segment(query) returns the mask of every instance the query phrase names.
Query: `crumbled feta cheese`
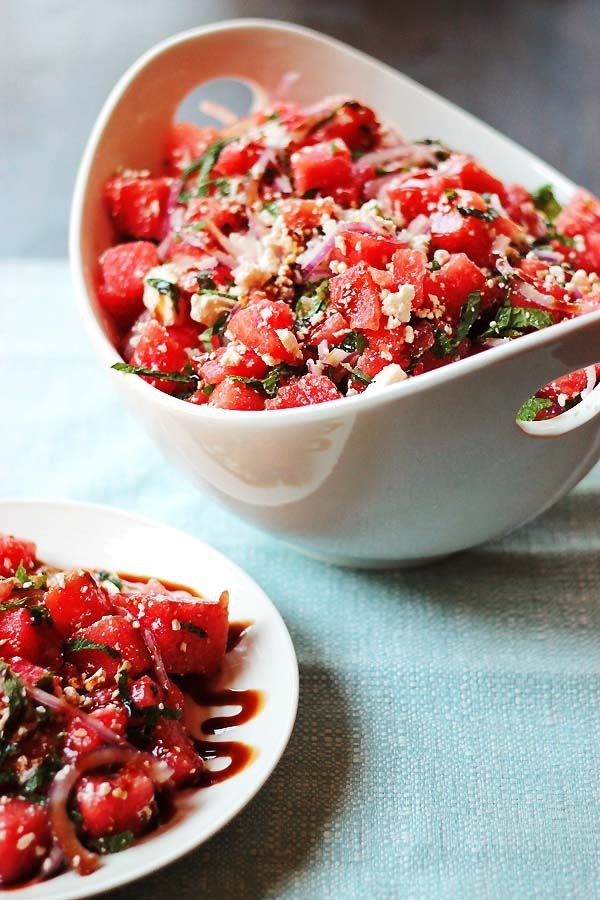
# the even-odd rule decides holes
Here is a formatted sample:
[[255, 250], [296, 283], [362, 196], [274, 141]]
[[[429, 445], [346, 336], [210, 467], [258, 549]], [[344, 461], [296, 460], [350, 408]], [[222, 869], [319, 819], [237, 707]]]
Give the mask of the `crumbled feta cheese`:
[[440, 267], [446, 264], [450, 258], [450, 254], [446, 249], [440, 248], [435, 251], [433, 257], [434, 260]]
[[397, 292], [382, 291], [382, 310], [389, 318], [388, 327], [393, 328], [398, 327], [401, 323], [406, 323], [410, 320], [412, 308], [412, 302], [415, 296], [415, 287], [411, 284], [399, 285]]
[[290, 329], [276, 329], [275, 332], [286, 349], [291, 355], [298, 359], [302, 359], [303, 355], [295, 335]]
[[407, 374], [399, 364], [391, 363], [383, 368], [373, 379], [372, 382], [368, 385], [366, 390], [370, 390], [374, 388], [383, 388], [403, 381], [407, 379]]
[[208, 327], [212, 326], [223, 313], [231, 309], [235, 304], [235, 298], [229, 298], [221, 296], [217, 294], [193, 294], [190, 299], [190, 317], [195, 321]]
[[[178, 316], [178, 304], [176, 299], [178, 274], [173, 264], [168, 263], [150, 269], [145, 275], [144, 284], [143, 303], [152, 315], [166, 326], [171, 326], [175, 324]], [[148, 283], [148, 279], [156, 279], [173, 285], [173, 291], [160, 292], [156, 287]]]

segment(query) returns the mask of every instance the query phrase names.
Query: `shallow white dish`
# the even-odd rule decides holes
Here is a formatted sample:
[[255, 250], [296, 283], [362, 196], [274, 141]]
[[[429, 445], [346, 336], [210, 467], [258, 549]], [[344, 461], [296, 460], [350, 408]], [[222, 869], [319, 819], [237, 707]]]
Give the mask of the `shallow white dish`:
[[238, 774], [205, 789], [185, 791], [175, 796], [176, 813], [169, 822], [124, 852], [104, 857], [97, 872], [83, 877], [71, 871], [43, 882], [11, 890], [11, 896], [24, 900], [73, 900], [111, 889], [151, 873], [201, 844], [228, 822], [250, 801], [275, 768], [286, 746], [294, 724], [298, 697], [298, 668], [292, 643], [282, 618], [259, 586], [232, 562], [212, 548], [182, 532], [105, 507], [73, 503], [2, 500], [0, 504], [0, 530], [37, 541], [40, 559], [61, 566], [99, 567], [162, 578], [185, 584], [212, 598], [227, 588], [230, 592], [230, 621], [251, 620], [255, 623], [236, 649], [229, 653], [219, 684], [236, 689], [252, 688], [264, 691], [264, 706], [252, 720], [216, 736], [212, 740], [237, 740], [249, 745], [257, 751], [251, 762]]
[[[516, 424], [516, 412], [527, 398], [555, 377], [594, 363], [600, 355], [600, 312], [563, 323], [386, 389], [317, 406], [271, 412], [238, 412], [192, 406], [159, 392], [140, 379], [113, 373], [114, 384], [169, 457], [240, 515], [305, 552], [335, 563], [368, 566], [404, 565], [433, 559], [502, 535], [534, 518], [572, 487], [600, 457], [600, 392], [595, 391], [577, 408], [548, 423]], [[112, 242], [112, 229], [102, 200], [105, 182], [120, 166], [151, 169], [160, 166], [165, 132], [182, 99], [197, 85], [216, 77], [234, 77], [249, 84], [259, 104], [291, 69], [302, 75], [291, 88], [291, 99], [309, 103], [332, 93], [360, 98], [409, 137], [434, 136], [459, 149], [473, 154], [502, 178], [521, 182], [531, 189], [551, 181], [561, 202], [569, 198], [575, 185], [536, 157], [452, 104], [372, 58], [316, 32], [282, 23], [248, 19], [209, 26], [172, 37], [148, 52], [122, 77], [107, 101], [93, 131], [81, 165], [72, 208], [70, 250], [74, 283], [82, 314], [104, 367], [119, 359], [95, 298], [94, 281], [99, 254]]]

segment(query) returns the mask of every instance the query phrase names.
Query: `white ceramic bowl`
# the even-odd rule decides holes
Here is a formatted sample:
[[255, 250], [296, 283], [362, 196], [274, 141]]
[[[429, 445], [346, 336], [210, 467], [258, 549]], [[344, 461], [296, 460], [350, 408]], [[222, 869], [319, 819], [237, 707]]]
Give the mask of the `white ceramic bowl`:
[[[202, 791], [185, 791], [176, 796], [176, 812], [168, 824], [121, 853], [103, 857], [102, 867], [85, 878], [71, 871], [45, 881], [12, 890], [11, 896], [23, 900], [73, 900], [106, 891], [155, 871], [207, 840], [247, 804], [274, 770], [288, 741], [295, 719], [298, 696], [298, 671], [293, 645], [281, 617], [259, 586], [231, 561], [207, 545], [182, 532], [105, 507], [73, 503], [2, 500], [0, 504], [0, 530], [37, 541], [39, 558], [57, 566], [96, 567], [158, 577], [188, 585], [210, 598], [217, 598], [224, 588], [230, 591], [230, 621], [254, 621], [247, 637], [227, 657], [218, 685], [235, 689], [255, 688], [264, 692], [265, 700], [261, 711], [249, 722], [232, 728], [210, 740], [234, 740], [244, 742], [256, 750], [254, 759], [239, 773]], [[207, 708], [207, 717], [224, 711]]]
[[[318, 406], [270, 412], [234, 412], [193, 406], [164, 395], [137, 378], [114, 373], [114, 381], [124, 398], [174, 463], [184, 467], [198, 484], [209, 488], [239, 515], [304, 551], [335, 563], [365, 566], [403, 565], [439, 557], [499, 536], [532, 519], [572, 487], [600, 456], [600, 439], [596, 416], [600, 406], [600, 390], [558, 420], [521, 427], [514, 420], [520, 405], [539, 387], [560, 375], [595, 362], [600, 355], [600, 313], [590, 314], [381, 391]], [[106, 369], [118, 358], [94, 295], [94, 275], [99, 254], [111, 243], [112, 233], [102, 200], [104, 182], [119, 166], [152, 168], [160, 164], [165, 131], [181, 100], [198, 84], [219, 76], [234, 76], [250, 85], [259, 104], [290, 69], [300, 73], [291, 98], [308, 103], [335, 92], [358, 97], [411, 137], [433, 136], [473, 154], [503, 178], [519, 181], [532, 189], [550, 181], [563, 201], [574, 191], [571, 182], [531, 154], [450, 103], [364, 54], [309, 30], [269, 21], [241, 20], [182, 33], [150, 50], [121, 79], [103, 108], [84, 155], [73, 202], [70, 245], [74, 282], [83, 316]]]

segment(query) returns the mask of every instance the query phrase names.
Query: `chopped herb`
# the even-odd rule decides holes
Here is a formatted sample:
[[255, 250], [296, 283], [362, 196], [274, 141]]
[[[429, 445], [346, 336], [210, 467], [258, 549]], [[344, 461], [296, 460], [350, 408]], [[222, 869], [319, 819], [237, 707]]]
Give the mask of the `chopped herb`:
[[206, 230], [208, 226], [208, 220], [202, 219], [195, 222], [193, 222], [185, 226], [186, 230], [196, 232]]
[[271, 215], [274, 217], [278, 215], [279, 211], [278, 205], [276, 201], [272, 200], [267, 202], [263, 204], [263, 210], [267, 211]]
[[10, 667], [5, 662], [0, 660], [0, 693], [5, 699], [7, 706], [7, 712], [3, 712], [2, 724], [0, 727], [0, 737], [2, 737], [19, 722], [26, 708], [27, 702], [25, 688], [22, 681]]
[[498, 217], [498, 213], [493, 208], [489, 207], [484, 211], [474, 207], [469, 207], [457, 206], [456, 209], [463, 217], [471, 217], [489, 222], [493, 221]]
[[450, 201], [455, 199], [457, 195], [457, 194], [456, 190], [452, 189], [445, 189], [444, 192], [445, 197]]
[[102, 855], [117, 853], [129, 848], [133, 843], [135, 838], [133, 831], [124, 831], [118, 833], [101, 837], [94, 840], [91, 844], [92, 849]]
[[144, 723], [141, 733], [144, 737], [148, 737], [148, 731], [152, 730], [161, 718], [179, 719], [182, 715], [182, 711], [178, 709], [169, 708], [161, 704], [145, 706], [138, 706], [132, 698], [129, 685], [129, 678], [127, 670], [123, 668], [119, 672], [117, 676], [117, 685], [119, 696], [128, 713], [131, 718], [142, 719]]
[[192, 373], [164, 372], [139, 366], [130, 365], [126, 363], [120, 362], [112, 365], [111, 368], [117, 371], [125, 373], [155, 378], [159, 380], [180, 383], [187, 383], [196, 376]]
[[481, 337], [514, 337], [529, 329], [539, 330], [545, 328], [554, 323], [554, 316], [548, 311], [529, 308], [517, 307], [507, 304], [498, 309], [488, 327], [481, 335]]
[[545, 184], [532, 194], [534, 204], [537, 209], [542, 212], [544, 216], [549, 222], [553, 222], [561, 211], [562, 207], [555, 197], [551, 184]]
[[202, 389], [202, 393], [206, 396], [210, 396], [214, 391], [216, 386], [215, 384], [206, 384]]
[[96, 574], [100, 582], [105, 582], [107, 581], [114, 585], [120, 592], [123, 588], [123, 582], [116, 574], [103, 570], [99, 570]]
[[296, 323], [296, 327], [306, 327], [317, 314], [327, 308], [329, 301], [329, 284], [328, 279], [324, 279], [314, 290], [312, 294], [306, 295], [302, 295], [298, 300], [295, 307]]
[[194, 634], [199, 637], [204, 638], [208, 638], [208, 633], [202, 628], [192, 623], [184, 622], [180, 623], [182, 629], [186, 630]]
[[180, 291], [177, 285], [165, 279], [151, 277], [144, 280], [146, 284], [158, 291], [159, 294], [170, 297], [177, 312]]
[[44, 790], [49, 784], [58, 770], [63, 766], [59, 757], [55, 752], [42, 761], [31, 774], [28, 775], [27, 780], [19, 791], [20, 795], [34, 802], [41, 802], [45, 799], [44, 794]]
[[220, 334], [224, 331], [229, 318], [229, 311], [224, 311], [215, 321], [212, 326], [209, 327], [200, 334], [200, 339], [203, 344], [206, 351], [210, 351], [213, 349], [212, 338]]
[[435, 342], [432, 348], [432, 352], [439, 357], [444, 357], [454, 355], [459, 345], [468, 335], [478, 316], [481, 297], [481, 292], [474, 292], [469, 294], [466, 302], [462, 308], [460, 318], [456, 329], [456, 333], [454, 337], [448, 336], [442, 329], [438, 329], [435, 333]]
[[432, 272], [437, 271], [441, 269], [441, 266], [439, 262], [437, 262], [434, 258], [431, 263], [431, 270]]
[[23, 597], [16, 600], [8, 601], [4, 603], [0, 604], [0, 613], [6, 612], [14, 609], [26, 606], [29, 598], [27, 597]]
[[32, 621], [34, 625], [40, 624], [42, 622], [47, 622], [51, 623], [52, 621], [50, 613], [48, 609], [45, 605], [35, 604], [30, 606], [26, 607], [31, 616]]
[[267, 117], [267, 121], [278, 121], [280, 118], [280, 113], [277, 111], [272, 111]]
[[346, 363], [342, 363], [342, 365], [352, 376], [356, 380], [365, 385], [371, 384], [372, 380], [370, 376], [369, 376], [360, 369], [356, 367], [353, 367]]
[[278, 391], [280, 379], [292, 374], [295, 370], [283, 363], [272, 368], [263, 379], [245, 376], [230, 376], [231, 380], [241, 382], [260, 389], [270, 398], [276, 397]]
[[206, 288], [200, 288], [198, 292], [201, 295], [210, 295], [220, 297], [231, 301], [236, 303], [238, 298], [235, 296], [226, 292], [220, 291], [216, 289]]
[[469, 294], [466, 302], [461, 311], [461, 314], [456, 334], [457, 341], [460, 342], [466, 338], [477, 318], [481, 299], [481, 292], [474, 292]]
[[65, 642], [64, 646], [64, 650], [71, 653], [91, 650], [104, 652], [112, 658], [120, 658], [119, 652], [112, 647], [104, 643], [93, 641], [83, 637], [78, 637]]
[[211, 272], [204, 270], [197, 273], [196, 278], [199, 288], [203, 290], [212, 290], [216, 289], [216, 285]]
[[351, 331], [341, 342], [338, 347], [348, 352], [355, 352], [362, 353], [368, 344], [368, 340], [362, 333], [355, 331]]
[[536, 418], [539, 412], [553, 405], [549, 399], [543, 398], [532, 397], [523, 404], [517, 415], [517, 419], [521, 421], [534, 421]]
[[[191, 175], [197, 172], [199, 176], [195, 194], [195, 196], [206, 196], [208, 192], [208, 183], [210, 174], [220, 155], [225, 145], [225, 140], [219, 139], [210, 144], [202, 155], [191, 163], [182, 173], [182, 183], [185, 184]], [[184, 202], [190, 195], [180, 194], [179, 200]]]
[[25, 568], [21, 560], [14, 575], [18, 580], [22, 588], [28, 589], [30, 588], [41, 589], [46, 586], [47, 578], [47, 573], [41, 573], [36, 575], [28, 573]]

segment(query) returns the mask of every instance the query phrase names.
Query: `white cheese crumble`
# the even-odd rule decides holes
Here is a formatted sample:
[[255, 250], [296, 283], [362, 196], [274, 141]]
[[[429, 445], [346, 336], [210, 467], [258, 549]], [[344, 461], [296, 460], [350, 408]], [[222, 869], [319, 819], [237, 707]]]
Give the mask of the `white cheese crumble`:
[[393, 328], [397, 327], [401, 324], [409, 322], [411, 316], [412, 306], [412, 302], [415, 296], [415, 287], [411, 284], [399, 285], [397, 292], [382, 291], [382, 311], [389, 317], [388, 328]]
[[209, 327], [215, 323], [222, 313], [228, 311], [235, 305], [235, 298], [228, 298], [215, 294], [193, 294], [190, 299], [190, 316], [193, 320]]
[[147, 283], [149, 279], [155, 279], [167, 282], [175, 287], [178, 279], [178, 274], [173, 264], [168, 263], [150, 269], [146, 274], [144, 281], [143, 303], [152, 315], [166, 326], [171, 326], [175, 324], [178, 317], [178, 305], [170, 292], [162, 293], [155, 287]]
[[407, 374], [399, 364], [391, 363], [383, 368], [373, 379], [366, 389], [369, 390], [376, 388], [380, 389], [403, 381], [407, 379]]

